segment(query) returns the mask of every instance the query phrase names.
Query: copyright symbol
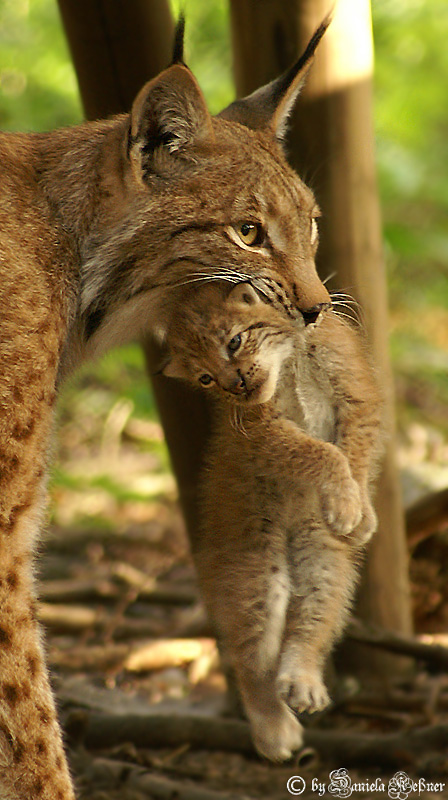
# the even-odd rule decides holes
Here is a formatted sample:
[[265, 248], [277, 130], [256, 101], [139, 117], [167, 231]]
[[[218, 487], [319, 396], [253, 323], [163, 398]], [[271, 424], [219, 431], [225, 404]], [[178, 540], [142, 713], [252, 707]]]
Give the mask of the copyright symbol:
[[300, 776], [293, 776], [287, 780], [287, 789], [289, 793], [296, 796], [301, 795], [304, 791], [306, 787], [306, 783], [304, 779]]

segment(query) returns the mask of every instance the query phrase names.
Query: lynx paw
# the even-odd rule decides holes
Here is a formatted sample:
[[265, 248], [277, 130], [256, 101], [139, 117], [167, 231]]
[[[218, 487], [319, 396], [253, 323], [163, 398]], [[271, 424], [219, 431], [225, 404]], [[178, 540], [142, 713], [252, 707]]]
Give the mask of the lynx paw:
[[294, 675], [290, 675], [286, 672], [280, 672], [277, 681], [277, 686], [279, 694], [286, 703], [295, 711], [312, 713], [323, 710], [330, 704], [330, 699], [326, 688], [319, 671], [304, 671], [296, 670]]
[[343, 481], [334, 481], [329, 484], [322, 493], [322, 508], [325, 520], [334, 532], [347, 537], [360, 523], [362, 518], [362, 509], [360, 489], [357, 483], [348, 474]]
[[263, 716], [258, 720], [251, 719], [252, 734], [255, 747], [259, 754], [275, 762], [288, 760], [303, 744], [302, 726], [292, 712], [285, 704], [281, 703], [275, 713]]

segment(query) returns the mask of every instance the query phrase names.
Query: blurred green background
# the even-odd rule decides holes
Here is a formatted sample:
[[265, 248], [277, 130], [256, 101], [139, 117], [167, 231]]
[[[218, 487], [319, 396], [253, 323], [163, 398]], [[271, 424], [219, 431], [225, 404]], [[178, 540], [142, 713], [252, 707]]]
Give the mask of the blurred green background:
[[[448, 411], [448, 3], [444, 0], [372, 0], [376, 55], [375, 110], [379, 183], [384, 223], [384, 241], [390, 288], [391, 350], [396, 381], [399, 427], [412, 451], [436, 452], [442, 469], [448, 469]], [[167, 460], [138, 346], [129, 346], [109, 355], [99, 363], [89, 364], [65, 391], [60, 406], [61, 441], [59, 463], [54, 476], [55, 515], [62, 513], [61, 523], [95, 518], [115, 524], [119, 512], [130, 502], [143, 510], [147, 497], [174, 490], [168, 471]], [[0, 128], [11, 130], [43, 130], [75, 123], [83, 117], [76, 84], [55, 0], [0, 0]], [[214, 113], [233, 98], [230, 42], [226, 0], [172, 0], [175, 16], [182, 4], [187, 14], [187, 60], [198, 78]], [[58, 503], [71, 497], [71, 511], [58, 512]], [[94, 489], [97, 500], [82, 507], [88, 492]], [[111, 447], [118, 461], [115, 472], [112, 468]], [[122, 466], [134, 454], [134, 464]]]

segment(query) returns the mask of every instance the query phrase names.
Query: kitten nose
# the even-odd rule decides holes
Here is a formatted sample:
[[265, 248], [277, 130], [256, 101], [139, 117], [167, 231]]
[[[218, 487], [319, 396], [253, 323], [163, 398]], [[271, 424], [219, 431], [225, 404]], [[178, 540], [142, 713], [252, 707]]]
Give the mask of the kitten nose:
[[236, 394], [243, 394], [247, 388], [245, 379], [240, 370], [238, 370], [236, 376], [233, 381], [229, 382], [228, 389], [231, 393]]
[[305, 325], [315, 323], [321, 311], [328, 309], [332, 307], [332, 302], [323, 302], [325, 303], [320, 303], [308, 309], [301, 311], [305, 321]]

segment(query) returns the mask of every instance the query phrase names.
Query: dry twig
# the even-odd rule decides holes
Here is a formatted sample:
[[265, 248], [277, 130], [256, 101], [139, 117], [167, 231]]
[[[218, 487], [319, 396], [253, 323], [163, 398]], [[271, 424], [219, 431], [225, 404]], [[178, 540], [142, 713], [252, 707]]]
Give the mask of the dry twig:
[[414, 638], [401, 635], [386, 631], [383, 629], [378, 629], [361, 622], [353, 618], [348, 627], [348, 637], [357, 642], [382, 649], [402, 655], [407, 655], [417, 659], [423, 660], [443, 669], [448, 669], [448, 648], [442, 646], [423, 643]]
[[92, 759], [88, 767], [88, 778], [93, 782], [105, 782], [118, 785], [123, 792], [127, 789], [134, 790], [153, 800], [213, 800], [250, 800], [247, 796], [231, 793], [223, 793], [187, 783], [183, 783], [155, 775], [140, 767], [129, 763], [104, 758]]

